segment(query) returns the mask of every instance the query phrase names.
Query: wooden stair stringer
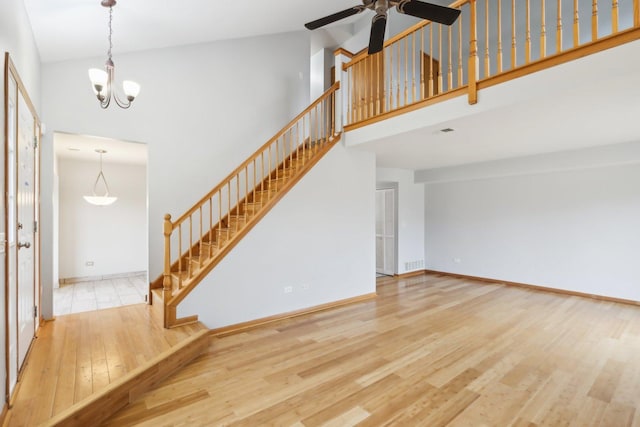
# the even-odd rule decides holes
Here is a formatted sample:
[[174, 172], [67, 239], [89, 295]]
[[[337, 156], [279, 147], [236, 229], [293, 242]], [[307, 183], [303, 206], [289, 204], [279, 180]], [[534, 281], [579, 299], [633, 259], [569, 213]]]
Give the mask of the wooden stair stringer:
[[[189, 283], [177, 291], [169, 300], [164, 302], [164, 309], [175, 312], [177, 306], [211, 271], [237, 244], [279, 201], [282, 197], [290, 191], [313, 167], [332, 148], [341, 140], [341, 133], [334, 135], [334, 139], [329, 141], [322, 147], [308, 160], [300, 171], [291, 178], [285, 182], [281, 189], [276, 192], [273, 197], [267, 201], [257, 214], [252, 216], [243, 228], [239, 230], [217, 254], [202, 268], [190, 278]], [[170, 322], [169, 328], [186, 322], [182, 319], [178, 319], [174, 317], [175, 321]], [[187, 319], [192, 319], [196, 316], [191, 316]]]

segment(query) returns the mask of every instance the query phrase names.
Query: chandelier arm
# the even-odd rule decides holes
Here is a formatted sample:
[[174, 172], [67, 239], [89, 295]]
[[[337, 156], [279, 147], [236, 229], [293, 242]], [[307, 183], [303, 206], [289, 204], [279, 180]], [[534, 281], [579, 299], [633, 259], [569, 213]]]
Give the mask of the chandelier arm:
[[106, 109], [110, 104], [112, 93], [112, 83], [113, 71], [111, 68], [107, 67], [108, 71], [108, 78], [105, 90], [104, 91], [104, 96], [103, 100], [101, 100], [100, 106], [104, 109]]
[[132, 103], [129, 101], [125, 102], [121, 101], [117, 95], [117, 94], [114, 90], [113, 95], [113, 97], [117, 105], [123, 109], [126, 109], [130, 107]]

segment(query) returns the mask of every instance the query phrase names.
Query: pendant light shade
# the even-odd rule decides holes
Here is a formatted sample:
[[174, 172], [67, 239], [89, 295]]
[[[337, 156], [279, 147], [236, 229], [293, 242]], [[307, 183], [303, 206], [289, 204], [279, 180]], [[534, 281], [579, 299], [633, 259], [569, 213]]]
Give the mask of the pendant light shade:
[[[98, 175], [94, 183], [91, 196], [83, 196], [86, 201], [91, 204], [98, 206], [107, 206], [113, 204], [118, 198], [114, 196], [109, 196], [109, 188], [104, 174], [102, 168], [102, 155], [108, 151], [101, 149], [94, 150], [99, 153], [100, 159], [100, 170]], [[101, 196], [97, 195], [97, 188], [101, 179], [105, 188], [105, 193]]]

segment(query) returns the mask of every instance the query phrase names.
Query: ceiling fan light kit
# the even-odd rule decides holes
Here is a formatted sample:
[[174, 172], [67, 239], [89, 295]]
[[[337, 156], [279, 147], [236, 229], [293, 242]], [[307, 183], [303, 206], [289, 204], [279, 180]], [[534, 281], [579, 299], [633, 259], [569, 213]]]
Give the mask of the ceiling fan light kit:
[[370, 39], [368, 50], [368, 54], [374, 54], [382, 51], [384, 44], [384, 38], [386, 29], [387, 13], [390, 8], [395, 7], [398, 12], [426, 20], [446, 25], [452, 25], [457, 19], [461, 12], [459, 9], [442, 6], [417, 0], [362, 0], [363, 4], [338, 12], [308, 23], [304, 25], [308, 30], [313, 30], [345, 18], [358, 14], [367, 9], [375, 11], [375, 15], [372, 20]]

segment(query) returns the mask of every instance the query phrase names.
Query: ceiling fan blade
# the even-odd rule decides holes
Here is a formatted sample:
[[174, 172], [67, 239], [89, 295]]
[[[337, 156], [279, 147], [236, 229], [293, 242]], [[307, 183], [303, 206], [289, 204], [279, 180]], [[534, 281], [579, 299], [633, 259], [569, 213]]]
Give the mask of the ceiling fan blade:
[[383, 49], [384, 45], [384, 38], [386, 27], [387, 18], [386, 14], [378, 14], [373, 17], [371, 29], [369, 46], [368, 50], [368, 54], [374, 54], [379, 52]]
[[366, 9], [362, 6], [354, 6], [354, 7], [341, 11], [313, 21], [305, 24], [305, 27], [310, 30], [314, 30], [329, 24], [362, 12], [362, 11]]
[[446, 25], [452, 25], [461, 13], [461, 10], [437, 5], [416, 0], [409, 0], [398, 5], [397, 8], [399, 12], [426, 20], [427, 20]]

